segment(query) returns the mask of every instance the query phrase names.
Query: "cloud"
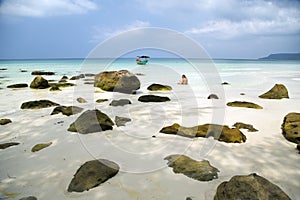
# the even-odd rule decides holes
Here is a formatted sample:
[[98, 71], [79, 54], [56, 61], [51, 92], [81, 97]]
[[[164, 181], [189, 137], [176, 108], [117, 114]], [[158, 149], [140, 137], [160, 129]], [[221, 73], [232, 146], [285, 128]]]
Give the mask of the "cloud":
[[79, 14], [83, 14], [89, 11], [89, 10], [93, 10], [97, 9], [97, 4], [89, 0], [3, 0], [0, 4], [0, 14], [5, 15], [19, 16], [26, 17], [42, 17], [49, 16], [64, 15]]

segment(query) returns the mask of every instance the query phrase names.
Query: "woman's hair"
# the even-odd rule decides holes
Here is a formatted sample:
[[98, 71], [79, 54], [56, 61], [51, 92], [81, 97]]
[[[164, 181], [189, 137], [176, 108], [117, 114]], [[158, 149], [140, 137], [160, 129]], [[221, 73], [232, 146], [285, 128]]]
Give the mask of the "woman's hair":
[[186, 77], [183, 73], [182, 78], [186, 78]]

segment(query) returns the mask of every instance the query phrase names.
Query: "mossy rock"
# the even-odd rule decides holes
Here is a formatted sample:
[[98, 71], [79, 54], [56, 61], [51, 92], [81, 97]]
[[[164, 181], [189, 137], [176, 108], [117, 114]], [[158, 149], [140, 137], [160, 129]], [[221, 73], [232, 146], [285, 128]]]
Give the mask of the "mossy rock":
[[58, 114], [61, 113], [64, 115], [68, 116], [72, 115], [77, 114], [83, 111], [83, 108], [82, 108], [75, 106], [59, 106], [55, 108], [54, 109], [51, 114], [52, 115]]
[[7, 88], [27, 88], [28, 86], [28, 84], [24, 83], [20, 83], [16, 84], [8, 85]]
[[7, 143], [4, 143], [0, 144], [0, 149], [5, 149], [10, 147], [13, 146], [19, 145], [21, 143], [15, 142], [11, 142]]
[[118, 128], [120, 126], [125, 126], [126, 123], [131, 121], [131, 119], [129, 118], [123, 117], [115, 116], [115, 122]]
[[239, 129], [248, 129], [248, 132], [254, 132], [259, 131], [253, 127], [254, 126], [250, 124], [246, 124], [241, 122], [238, 122], [233, 125], [233, 126]]
[[284, 117], [283, 122], [281, 126], [283, 136], [289, 141], [298, 144], [300, 144], [300, 113], [292, 112], [293, 113], [289, 113]]
[[77, 102], [82, 103], [87, 103], [87, 102], [84, 98], [80, 97], [78, 99], [77, 97]]
[[108, 101], [108, 99], [99, 99], [95, 101], [98, 103], [102, 103]]
[[263, 109], [263, 107], [257, 104], [251, 102], [241, 101], [235, 101], [233, 102], [229, 102], [228, 101], [227, 106], [234, 107], [243, 107], [248, 108], [259, 109]]
[[58, 106], [60, 105], [56, 103], [49, 100], [39, 100], [35, 101], [30, 101], [22, 103], [21, 108], [22, 109], [37, 109], [46, 108], [54, 106]]
[[259, 96], [260, 98], [269, 99], [276, 99], [289, 98], [288, 91], [286, 87], [282, 84], [274, 84], [276, 85], [272, 87], [274, 88], [272, 88], [267, 92]]
[[30, 88], [37, 89], [42, 89], [49, 88], [50, 86], [47, 80], [45, 79], [41, 76], [37, 76], [37, 78], [36, 76], [32, 82], [31, 81]]
[[132, 104], [130, 100], [126, 99], [120, 99], [118, 100], [114, 100], [108, 105], [113, 106], [122, 106], [130, 104]]
[[5, 125], [12, 122], [11, 120], [6, 118], [2, 118], [1, 120], [0, 118], [0, 125]]
[[32, 146], [31, 152], [36, 152], [48, 147], [53, 143], [51, 142], [47, 143], [43, 143], [37, 144], [33, 147]]
[[138, 101], [143, 102], [166, 102], [171, 100], [167, 97], [160, 96], [154, 95], [142, 95], [144, 96], [140, 96], [138, 99]]
[[154, 91], [171, 91], [172, 89], [172, 87], [167, 85], [158, 84], [154, 83], [155, 84], [150, 84], [152, 85], [148, 86], [147, 90]]
[[62, 88], [76, 86], [76, 84], [72, 83], [64, 82], [61, 82], [57, 83], [50, 83], [49, 85], [52, 87], [57, 87]]
[[58, 85], [52, 85], [50, 89], [50, 91], [61, 91], [61, 90]]

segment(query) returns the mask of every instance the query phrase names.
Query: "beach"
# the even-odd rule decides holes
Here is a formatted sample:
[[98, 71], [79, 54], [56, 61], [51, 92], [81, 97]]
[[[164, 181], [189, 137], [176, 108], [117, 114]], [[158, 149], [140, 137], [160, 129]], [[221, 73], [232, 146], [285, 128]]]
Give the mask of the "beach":
[[[34, 196], [40, 199], [183, 199], [189, 197], [193, 199], [213, 199], [220, 184], [236, 175], [247, 175], [255, 173], [267, 179], [281, 188], [290, 198], [295, 200], [300, 198], [299, 154], [294, 143], [287, 141], [282, 134], [281, 125], [285, 116], [292, 112], [300, 112], [300, 61], [226, 60], [215, 60], [208, 66], [214, 66], [214, 71], [201, 70], [201, 66], [206, 66], [207, 62], [196, 60], [197, 67], [192, 66], [187, 60], [173, 59], [154, 59], [144, 66], [136, 66], [133, 59], [119, 59], [107, 65], [107, 61], [89, 61], [77, 60], [54, 60], [0, 61], [0, 79], [1, 94], [0, 117], [11, 119], [11, 123], [0, 126], [0, 143], [17, 142], [21, 144], [0, 150], [0, 199], [18, 199], [28, 196]], [[113, 129], [89, 134], [82, 134], [68, 131], [69, 127], [82, 113], [67, 116], [60, 114], [50, 115], [54, 107], [38, 109], [20, 109], [23, 102], [44, 99], [50, 100], [64, 106], [77, 106], [87, 110], [97, 109], [114, 119], [116, 115], [132, 119], [123, 126], [113, 125]], [[161, 128], [177, 123], [186, 127], [190, 127], [208, 123], [233, 126], [237, 121], [253, 125], [257, 132], [249, 132], [245, 129], [241, 129], [247, 140], [241, 143], [229, 143], [203, 137], [189, 138], [178, 135], [164, 134], [160, 132]], [[68, 186], [78, 168], [86, 162], [94, 159], [106, 159], [117, 163], [121, 169], [116, 175], [98, 186], [83, 192], [67, 192]], [[142, 87], [134, 94], [103, 91], [92, 84], [94, 76], [89, 76], [76, 80], [69, 80], [72, 76], [83, 74], [96, 74], [104, 71], [127, 70], [137, 75]], [[218, 178], [208, 181], [199, 181], [180, 174], [175, 174], [164, 158], [173, 154], [184, 154], [196, 160], [208, 160], [210, 164], [219, 170]], [[30, 73], [38, 70], [55, 72], [55, 75], [42, 75], [45, 79], [57, 82], [64, 75], [68, 76], [68, 81], [76, 86], [61, 88], [61, 91], [49, 91], [49, 89], [32, 89], [28, 87], [15, 89], [7, 88], [10, 84], [23, 83], [30, 85], [35, 76]], [[276, 84], [285, 84], [290, 98], [276, 99], [264, 99], [258, 97], [272, 88]], [[170, 97], [170, 102], [148, 103], [139, 102], [138, 97], [149, 94]], [[226, 106], [226, 103], [234, 101], [254, 102], [264, 109], [256, 109]], [[172, 91], [150, 91], [146, 88], [153, 83], [165, 84], [172, 87]], [[110, 107], [111, 100], [130, 99], [131, 105]], [[50, 146], [37, 152], [30, 151], [35, 144], [53, 142]], [[189, 85], [177, 85], [183, 73], [189, 78]], [[209, 94], [216, 94], [220, 99], [208, 99]], [[76, 100], [80, 97], [84, 98], [88, 103], [80, 103]], [[109, 99], [105, 103], [96, 103], [96, 99]]]

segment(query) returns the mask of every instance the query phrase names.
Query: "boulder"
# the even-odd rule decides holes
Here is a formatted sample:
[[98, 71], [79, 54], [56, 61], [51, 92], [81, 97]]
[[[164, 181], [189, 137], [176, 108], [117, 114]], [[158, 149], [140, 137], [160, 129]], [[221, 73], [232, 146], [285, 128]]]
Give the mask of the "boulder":
[[24, 88], [28, 87], [28, 84], [24, 83], [18, 83], [20, 84], [16, 84], [8, 85], [7, 88]]
[[84, 98], [80, 97], [78, 99], [77, 97], [77, 102], [82, 103], [87, 103], [87, 102]]
[[37, 78], [36, 76], [32, 82], [31, 81], [30, 88], [37, 89], [42, 89], [49, 88], [50, 86], [47, 80], [45, 79], [41, 76], [37, 76]]
[[167, 97], [165, 97], [154, 95], [142, 95], [144, 96], [140, 96], [138, 99], [138, 101], [143, 102], [164, 102], [169, 101], [171, 100]]
[[238, 129], [248, 129], [248, 132], [254, 132], [259, 131], [253, 127], [254, 126], [250, 124], [246, 124], [241, 122], [238, 122], [233, 125], [233, 126], [237, 128]]
[[286, 87], [282, 84], [274, 84], [276, 85], [272, 87], [274, 88], [272, 88], [267, 92], [259, 96], [260, 98], [269, 99], [276, 99], [289, 98], [288, 91]]
[[168, 161], [167, 165], [173, 168], [173, 172], [175, 173], [179, 173], [183, 174], [188, 177], [200, 181], [210, 181], [218, 178], [218, 174], [219, 170], [216, 168], [210, 165], [209, 161], [205, 160], [201, 161], [197, 161], [192, 159], [187, 156], [183, 155], [178, 155], [174, 154], [176, 155], [170, 155], [163, 159], [168, 160]]
[[5, 125], [12, 122], [11, 120], [6, 118], [2, 118], [1, 120], [0, 118], [0, 125]]
[[105, 91], [109, 91], [127, 93], [133, 93], [140, 88], [140, 82], [137, 76], [126, 70], [122, 70], [118, 71], [108, 71], [102, 72], [96, 75], [95, 78], [95, 82], [94, 86], [100, 88]]
[[108, 99], [99, 99], [95, 101], [98, 103], [102, 103], [108, 101]]
[[232, 177], [229, 181], [225, 181], [218, 186], [217, 191], [215, 195], [214, 200], [235, 200], [239, 199], [259, 200], [290, 200], [289, 196], [283, 192], [280, 188], [266, 179], [256, 174], [252, 174], [245, 176], [236, 176]]
[[117, 174], [119, 170], [119, 166], [115, 163], [111, 161], [104, 159], [98, 159], [100, 160], [95, 160], [89, 161], [85, 163], [78, 169], [70, 183], [68, 187], [68, 192], [82, 192], [86, 190], [87, 191], [92, 188], [96, 187], [103, 183]]
[[123, 106], [128, 104], [132, 104], [130, 100], [126, 99], [121, 99], [119, 100], [114, 100], [108, 105], [113, 106]]
[[160, 130], [161, 133], [178, 135], [186, 137], [212, 137], [216, 140], [217, 140], [229, 143], [241, 143], [246, 141], [246, 137], [239, 129], [235, 128], [230, 128], [227, 126], [218, 125], [214, 124], [208, 124], [200, 125], [192, 127], [188, 127], [180, 126], [179, 124], [175, 123], [175, 124], [165, 127]]
[[251, 102], [241, 101], [235, 101], [233, 102], [229, 102], [228, 101], [227, 106], [236, 107], [241, 107], [250, 108], [259, 109], [263, 109], [263, 107], [257, 104]]
[[293, 113], [289, 113], [284, 117], [283, 122], [281, 126], [283, 136], [289, 141], [298, 144], [300, 144], [300, 113], [292, 112]]
[[32, 147], [31, 152], [36, 152], [48, 147], [53, 143], [51, 142], [47, 143], [43, 143], [37, 144], [36, 145]]
[[69, 131], [74, 132], [78, 132], [82, 134], [86, 134], [90, 133], [99, 132], [107, 130], [112, 130], [113, 128], [112, 126], [114, 125], [113, 121], [104, 113], [96, 109], [97, 110], [88, 110], [81, 114], [70, 126], [68, 130]]
[[27, 196], [29, 197], [24, 197], [18, 200], [36, 200], [38, 199], [34, 196]]
[[208, 99], [219, 99], [219, 97], [215, 94], [210, 94], [208, 97]]
[[0, 144], [0, 149], [4, 149], [8, 148], [12, 146], [18, 145], [21, 143], [15, 142], [11, 142], [7, 143], [4, 143]]
[[120, 126], [125, 126], [126, 123], [131, 121], [131, 119], [129, 118], [123, 117], [115, 116], [115, 122], [118, 128]]
[[33, 75], [55, 75], [55, 72], [51, 72], [39, 71], [34, 71], [30, 74]]
[[49, 100], [39, 100], [35, 101], [30, 101], [22, 103], [21, 108], [22, 109], [37, 109], [46, 108], [54, 106], [58, 106], [60, 105], [56, 103]]
[[152, 84], [147, 88], [147, 90], [154, 91], [171, 91], [172, 89], [172, 87], [167, 85], [155, 84], [156, 83]]
[[55, 108], [54, 109], [51, 114], [52, 115], [58, 114], [61, 113], [64, 115], [68, 116], [72, 115], [77, 114], [83, 111], [83, 108], [82, 108], [75, 106], [59, 106]]

